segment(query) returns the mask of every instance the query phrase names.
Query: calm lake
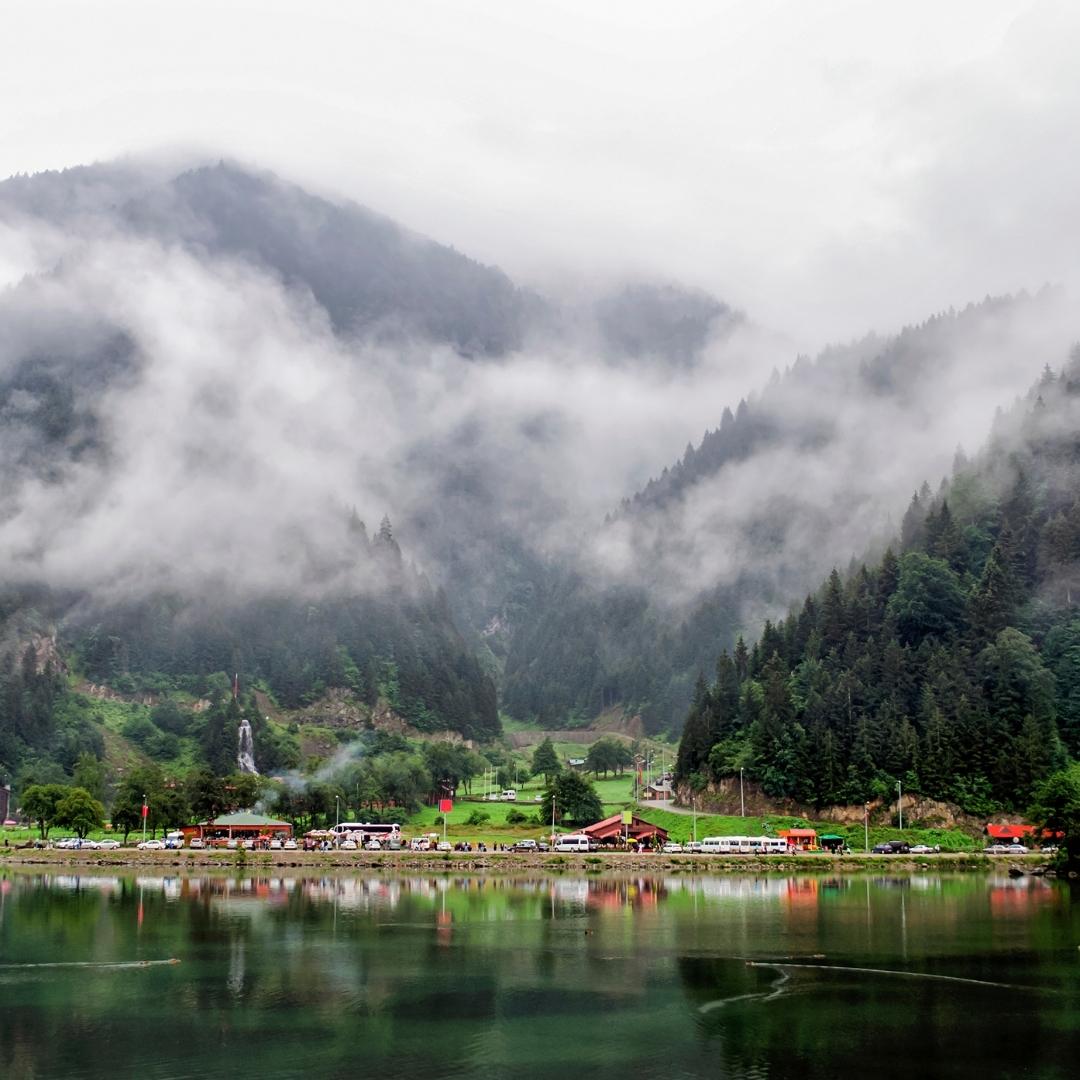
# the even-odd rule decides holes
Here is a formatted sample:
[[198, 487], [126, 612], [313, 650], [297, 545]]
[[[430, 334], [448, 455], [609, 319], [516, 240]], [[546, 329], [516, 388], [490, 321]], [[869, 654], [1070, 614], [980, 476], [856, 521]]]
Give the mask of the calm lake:
[[845, 877], [568, 877], [178, 876], [35, 873], [0, 869], [0, 1075], [11, 1080], [46, 1077], [534, 1077], [587, 1078], [952, 1076], [1073, 1077], [1080, 1069], [1080, 895], [1061, 883], [979, 876]]

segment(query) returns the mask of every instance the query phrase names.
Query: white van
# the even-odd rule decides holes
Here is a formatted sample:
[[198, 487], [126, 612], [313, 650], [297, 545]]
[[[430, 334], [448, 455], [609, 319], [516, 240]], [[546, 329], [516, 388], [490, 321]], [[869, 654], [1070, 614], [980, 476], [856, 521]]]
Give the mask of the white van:
[[178, 849], [183, 847], [185, 837], [183, 831], [171, 831], [167, 833], [165, 840], [165, 847], [169, 849]]
[[517, 794], [516, 790], [509, 789], [503, 791], [501, 795], [501, 801], [516, 802]]
[[555, 852], [583, 852], [587, 853], [590, 849], [590, 842], [587, 836], [579, 834], [570, 834], [557, 837], [554, 846]]

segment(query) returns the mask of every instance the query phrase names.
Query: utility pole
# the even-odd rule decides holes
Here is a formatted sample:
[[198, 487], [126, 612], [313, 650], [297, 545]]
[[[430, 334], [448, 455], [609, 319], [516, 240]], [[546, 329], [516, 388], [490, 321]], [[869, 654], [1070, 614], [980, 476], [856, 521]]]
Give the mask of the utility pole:
[[744, 791], [743, 776], [744, 770], [741, 766], [739, 771], [740, 779], [740, 796], [741, 816], [745, 818], [745, 808]]
[[697, 815], [696, 812], [696, 796], [692, 796], [693, 824], [693, 840], [696, 844], [697, 839], [696, 830]]
[[865, 853], [869, 855], [868, 826], [868, 820], [869, 804], [864, 802], [864, 841]]
[[142, 839], [145, 844], [146, 838], [146, 832], [148, 813], [148, 805], [147, 796], [144, 792], [142, 807], [141, 806], [142, 826]]
[[903, 828], [902, 803], [902, 788], [901, 781], [898, 780], [896, 785], [898, 794], [899, 828], [902, 832]]

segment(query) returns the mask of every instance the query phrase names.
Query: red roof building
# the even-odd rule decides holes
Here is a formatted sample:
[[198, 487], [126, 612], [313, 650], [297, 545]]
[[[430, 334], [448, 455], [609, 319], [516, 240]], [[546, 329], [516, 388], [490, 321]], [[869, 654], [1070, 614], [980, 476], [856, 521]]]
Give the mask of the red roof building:
[[1055, 838], [1060, 839], [1064, 836], [1062, 832], [1053, 833], [1048, 830], [1037, 830], [1035, 825], [1027, 824], [991, 824], [986, 825], [984, 830], [991, 839], [998, 842], [1022, 842], [1025, 838], [1033, 839], [1037, 837], [1043, 839]]
[[621, 813], [608, 818], [582, 829], [581, 833], [602, 844], [613, 845], [621, 844], [628, 836], [630, 841], [639, 841], [652, 844], [658, 839], [660, 843], [667, 842], [668, 832], [661, 827], [648, 823], [636, 815], [632, 815], [630, 824], [624, 824]]
[[789, 847], [807, 851], [818, 850], [816, 830], [805, 828], [777, 829], [777, 835], [787, 841]]

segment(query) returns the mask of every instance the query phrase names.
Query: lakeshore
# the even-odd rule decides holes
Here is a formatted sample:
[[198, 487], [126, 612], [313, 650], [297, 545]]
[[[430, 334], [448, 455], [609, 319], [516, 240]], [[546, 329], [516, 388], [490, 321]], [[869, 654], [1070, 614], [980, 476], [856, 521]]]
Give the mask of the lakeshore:
[[450, 852], [282, 851], [207, 850], [153, 851], [133, 849], [101, 850], [8, 849], [0, 852], [0, 866], [66, 867], [75, 866], [99, 868], [150, 867], [181, 870], [208, 869], [322, 869], [334, 871], [398, 871], [517, 873], [524, 871], [573, 872], [589, 874], [614, 873], [765, 874], [838, 874], [954, 872], [990, 873], [1016, 866], [1028, 872], [1046, 867], [1051, 861], [1047, 855], [992, 856], [981, 853], [938, 852], [932, 855], [896, 855], [807, 853], [771, 856], [675, 855], [596, 851], [591, 853]]

